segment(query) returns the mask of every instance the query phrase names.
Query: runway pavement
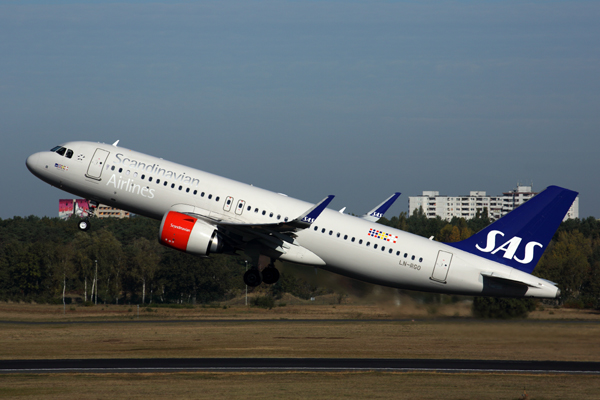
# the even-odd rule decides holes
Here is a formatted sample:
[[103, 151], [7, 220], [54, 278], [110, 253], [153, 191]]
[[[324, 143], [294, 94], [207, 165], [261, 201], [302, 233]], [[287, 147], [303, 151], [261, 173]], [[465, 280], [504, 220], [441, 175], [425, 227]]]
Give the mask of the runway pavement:
[[549, 374], [563, 373], [578, 374], [600, 374], [600, 362], [529, 361], [483, 360], [406, 359], [286, 358], [155, 358], [153, 359], [89, 359], [67, 360], [0, 360], [0, 373], [156, 373], [205, 371], [210, 372], [222, 372], [243, 371], [247, 372], [286, 371], [407, 371], [468, 373], [471, 372], [524, 373]]

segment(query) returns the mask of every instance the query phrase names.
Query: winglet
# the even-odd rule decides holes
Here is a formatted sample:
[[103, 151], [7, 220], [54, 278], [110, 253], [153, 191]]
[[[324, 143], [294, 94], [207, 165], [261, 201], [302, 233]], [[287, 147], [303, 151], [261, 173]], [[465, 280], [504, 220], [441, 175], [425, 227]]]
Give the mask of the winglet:
[[297, 227], [304, 228], [309, 227], [329, 204], [335, 196], [334, 195], [330, 195], [327, 197], [300, 216], [292, 221], [292, 225]]
[[376, 207], [361, 217], [363, 219], [367, 220], [371, 222], [375, 222], [382, 218], [385, 213], [397, 199], [400, 196], [401, 192], [396, 192]]

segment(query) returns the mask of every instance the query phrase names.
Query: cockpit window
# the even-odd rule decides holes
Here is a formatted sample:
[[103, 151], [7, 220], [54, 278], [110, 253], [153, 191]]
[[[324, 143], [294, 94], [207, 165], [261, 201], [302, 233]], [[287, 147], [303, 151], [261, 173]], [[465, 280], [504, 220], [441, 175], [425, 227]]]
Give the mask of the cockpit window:
[[72, 158], [73, 154], [73, 150], [69, 149], [68, 149], [65, 156], [67, 157], [65, 158], [70, 158], [68, 159]]
[[50, 150], [51, 152], [55, 152], [61, 148], [61, 146], [57, 146], [55, 147]]
[[62, 156], [64, 156], [67, 149], [63, 147], [60, 148], [55, 152]]

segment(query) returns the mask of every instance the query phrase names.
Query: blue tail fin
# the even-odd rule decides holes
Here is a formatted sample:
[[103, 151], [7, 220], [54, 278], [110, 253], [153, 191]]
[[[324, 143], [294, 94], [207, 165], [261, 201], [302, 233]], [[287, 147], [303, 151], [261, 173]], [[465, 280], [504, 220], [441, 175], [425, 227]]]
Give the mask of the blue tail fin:
[[555, 186], [551, 186], [484, 229], [467, 239], [456, 243], [447, 243], [451, 246], [499, 263], [515, 268], [528, 273], [532, 272], [540, 258], [576, 197], [579, 193]]

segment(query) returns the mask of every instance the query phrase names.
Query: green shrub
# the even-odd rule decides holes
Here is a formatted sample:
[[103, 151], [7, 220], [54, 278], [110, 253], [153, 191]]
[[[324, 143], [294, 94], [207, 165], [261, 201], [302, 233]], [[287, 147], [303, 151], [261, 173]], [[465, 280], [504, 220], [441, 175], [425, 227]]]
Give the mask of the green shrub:
[[271, 309], [275, 306], [275, 302], [274, 297], [273, 297], [269, 295], [265, 296], [261, 296], [257, 297], [253, 300], [253, 304], [258, 307]]
[[475, 297], [473, 303], [472, 309], [474, 316], [481, 318], [509, 319], [514, 318], [526, 318], [529, 312], [535, 310], [536, 304], [535, 300], [531, 299], [494, 298], [492, 297]]

